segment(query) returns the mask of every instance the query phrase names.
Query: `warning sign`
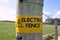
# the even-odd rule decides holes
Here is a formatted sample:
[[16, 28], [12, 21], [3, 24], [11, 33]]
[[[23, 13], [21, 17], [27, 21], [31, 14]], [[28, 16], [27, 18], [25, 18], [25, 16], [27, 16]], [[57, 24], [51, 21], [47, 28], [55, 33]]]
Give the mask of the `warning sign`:
[[16, 19], [16, 32], [25, 33], [38, 33], [42, 31], [42, 17], [40, 16], [17, 16]]

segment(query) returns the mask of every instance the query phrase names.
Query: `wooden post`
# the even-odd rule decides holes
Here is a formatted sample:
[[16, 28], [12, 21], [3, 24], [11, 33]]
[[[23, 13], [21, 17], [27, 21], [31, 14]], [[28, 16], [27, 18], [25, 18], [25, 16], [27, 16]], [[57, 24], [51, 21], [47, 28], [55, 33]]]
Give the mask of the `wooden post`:
[[[17, 14], [15, 15], [20, 16], [41, 16], [42, 18], [42, 14], [43, 4], [43, 0], [22, 0], [24, 1], [17, 0]], [[22, 33], [18, 32], [16, 33], [17, 39], [18, 40], [42, 40], [42, 29], [41, 32], [37, 33]]]
[[55, 25], [55, 40], [58, 40], [58, 21], [57, 20], [59, 19], [55, 18], [55, 23], [54, 21]]

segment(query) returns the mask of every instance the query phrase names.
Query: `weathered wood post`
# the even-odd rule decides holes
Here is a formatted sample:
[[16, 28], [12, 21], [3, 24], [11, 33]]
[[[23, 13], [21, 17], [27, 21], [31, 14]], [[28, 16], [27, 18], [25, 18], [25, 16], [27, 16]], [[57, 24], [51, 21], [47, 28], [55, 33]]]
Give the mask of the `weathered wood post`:
[[42, 14], [43, 4], [43, 0], [17, 0], [17, 7], [16, 20], [16, 34], [17, 40], [42, 40]]
[[55, 40], [58, 40], [58, 20], [57, 22], [58, 19], [56, 17], [54, 21], [55, 25], [55, 30], [54, 28], [55, 32], [54, 36], [55, 35], [54, 39], [55, 37]]

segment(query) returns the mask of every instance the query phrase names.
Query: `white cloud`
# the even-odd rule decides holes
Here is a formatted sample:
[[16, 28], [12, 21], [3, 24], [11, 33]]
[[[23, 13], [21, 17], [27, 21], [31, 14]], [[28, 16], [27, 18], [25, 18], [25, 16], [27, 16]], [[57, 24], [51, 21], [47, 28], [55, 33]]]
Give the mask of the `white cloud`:
[[60, 11], [58, 11], [54, 14], [53, 18], [60, 18]]
[[1, 0], [0, 1], [1, 3]]
[[3, 0], [4, 3], [9, 3], [10, 0]]
[[[12, 1], [10, 0], [0, 0], [0, 4], [1, 2], [0, 7], [0, 20], [10, 20], [15, 21], [15, 17], [16, 19], [15, 15], [16, 17], [16, 11], [15, 7], [13, 8], [11, 8], [12, 6], [9, 6]], [[9, 5], [4, 4], [7, 3]], [[14, 4], [12, 4], [13, 5], [14, 7]]]
[[44, 23], [46, 19], [50, 17], [51, 13], [49, 12], [47, 12], [43, 11], [43, 21]]
[[43, 22], [45, 22], [46, 18], [45, 14], [47, 14], [44, 10], [43, 12], [43, 16], [42, 14], [43, 20], [42, 18]]
[[43, 11], [43, 15], [47, 18], [50, 18], [54, 15], [50, 12], [47, 12]]
[[60, 15], [60, 11], [57, 11], [57, 14]]
[[[56, 13], [44, 12], [42, 13], [44, 13], [43, 16], [43, 22], [45, 22], [45, 20], [50, 17], [52, 18], [60, 18], [60, 11], [56, 11]], [[48, 16], [49, 16], [49, 17], [48, 17]]]
[[16, 11], [14, 9], [10, 9], [3, 6], [1, 7], [0, 8], [0, 16], [1, 20], [11, 20], [15, 21]]
[[49, 12], [43, 11], [43, 13], [47, 15], [51, 15], [51, 13]]
[[12, 0], [0, 0], [0, 4], [1, 2], [6, 3], [8, 3]]
[[42, 17], [44, 18], [42, 19], [44, 23], [46, 19], [46, 16], [43, 15]]

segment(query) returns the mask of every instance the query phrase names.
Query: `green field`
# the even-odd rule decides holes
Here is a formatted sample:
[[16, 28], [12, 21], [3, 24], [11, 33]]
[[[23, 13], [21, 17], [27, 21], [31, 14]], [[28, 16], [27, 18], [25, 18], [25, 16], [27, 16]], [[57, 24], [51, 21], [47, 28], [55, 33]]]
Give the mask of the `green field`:
[[0, 40], [14, 40], [15, 38], [15, 32], [16, 34], [15, 29], [15, 23], [5, 22], [0, 22]]
[[[9, 22], [0, 22], [0, 40], [15, 40], [15, 33], [16, 35], [15, 28], [15, 23]], [[43, 33], [44, 35], [54, 33], [54, 25], [50, 25], [44, 24], [43, 27]], [[60, 26], [58, 26], [58, 33], [60, 36]]]
[[[54, 25], [50, 25], [44, 24], [43, 27], [43, 34], [54, 34], [54, 28], [55, 26]], [[60, 25], [58, 25], [58, 34], [60, 37]]]

